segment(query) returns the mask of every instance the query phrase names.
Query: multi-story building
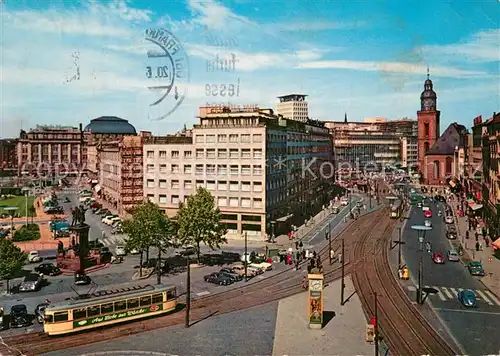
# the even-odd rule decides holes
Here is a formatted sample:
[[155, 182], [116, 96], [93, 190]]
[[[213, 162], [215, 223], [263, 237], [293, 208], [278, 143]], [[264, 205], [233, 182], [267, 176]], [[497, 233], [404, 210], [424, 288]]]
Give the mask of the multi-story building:
[[79, 128], [74, 127], [52, 126], [39, 126], [26, 132], [21, 130], [19, 139], [17, 145], [18, 172], [26, 174], [68, 174], [77, 175], [84, 167], [85, 158], [84, 155], [84, 138], [81, 123]]
[[[321, 123], [310, 121], [303, 123], [276, 116], [271, 109], [245, 108], [215, 108], [205, 107], [200, 109], [199, 124], [195, 125], [190, 133], [176, 136], [154, 137], [144, 140], [144, 193], [150, 199], [156, 202], [171, 216], [175, 215], [181, 202], [185, 201], [201, 185], [212, 193], [230, 235], [241, 237], [245, 234], [250, 238], [259, 238], [288, 231], [292, 225], [301, 223], [329, 200], [332, 189], [331, 156], [331, 138]], [[324, 176], [320, 174], [323, 168]]]
[[307, 122], [309, 118], [308, 107], [308, 103], [306, 100], [307, 95], [299, 94], [291, 94], [287, 95], [278, 97], [279, 101], [276, 107], [276, 113], [283, 116], [283, 117], [291, 120], [303, 122]]
[[18, 139], [0, 139], [0, 162], [1, 166], [0, 170], [6, 174], [16, 174], [18, 165], [17, 152], [17, 147]]
[[468, 159], [465, 166], [465, 174], [466, 180], [463, 184], [468, 195], [473, 196], [477, 202], [483, 202], [483, 135], [487, 133], [485, 124], [482, 120], [482, 116], [479, 116], [473, 119], [472, 135], [469, 135], [467, 151], [468, 151]]
[[143, 186], [143, 140], [151, 135], [142, 131], [140, 136], [126, 136], [122, 137], [118, 140], [109, 142], [103, 142], [98, 150], [100, 168], [99, 169], [99, 183], [94, 188], [100, 197], [114, 208], [121, 215], [125, 215], [131, 213], [136, 205], [141, 203], [144, 199]]
[[347, 115], [344, 121], [329, 121], [324, 124], [330, 130], [334, 144], [334, 158], [337, 169], [355, 169], [371, 171], [381, 170], [384, 166], [400, 164], [402, 168], [413, 168], [417, 161], [417, 121], [406, 119], [390, 121], [381, 118], [367, 119], [363, 122], [347, 122]]

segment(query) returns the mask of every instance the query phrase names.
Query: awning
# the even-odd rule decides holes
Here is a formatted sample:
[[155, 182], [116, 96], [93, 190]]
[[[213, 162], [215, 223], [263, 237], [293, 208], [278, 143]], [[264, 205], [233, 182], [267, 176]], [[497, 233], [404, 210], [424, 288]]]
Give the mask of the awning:
[[475, 204], [469, 207], [471, 208], [471, 209], [475, 211], [476, 210], [480, 209], [484, 206], [481, 204]]
[[99, 184], [97, 184], [94, 188], [95, 191], [98, 192], [102, 189], [101, 188]]
[[285, 222], [290, 218], [294, 215], [293, 214], [289, 214], [289, 215], [281, 217], [275, 220], [278, 222]]

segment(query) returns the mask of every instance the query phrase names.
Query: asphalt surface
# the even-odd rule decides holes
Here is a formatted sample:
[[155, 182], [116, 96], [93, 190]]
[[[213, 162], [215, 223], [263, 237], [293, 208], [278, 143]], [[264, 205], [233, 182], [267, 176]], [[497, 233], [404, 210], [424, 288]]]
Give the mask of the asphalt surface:
[[[423, 286], [432, 288], [434, 293], [428, 295], [427, 300], [445, 323], [448, 329], [469, 355], [497, 354], [500, 349], [500, 339], [498, 335], [498, 325], [500, 325], [500, 301], [475, 277], [470, 275], [467, 268], [460, 262], [451, 262], [447, 261], [443, 264], [436, 264], [432, 261], [431, 254], [426, 252], [424, 243], [424, 251], [420, 252], [417, 232], [411, 229], [411, 225], [423, 225], [425, 220], [432, 220], [432, 230], [425, 233], [425, 241], [431, 242], [433, 252], [441, 252], [445, 255], [451, 247], [450, 241], [445, 236], [445, 224], [442, 217], [438, 217], [438, 210], [445, 212], [441, 203], [430, 205], [434, 216], [429, 219], [424, 218], [423, 211], [415, 206], [411, 210], [402, 235], [403, 246], [402, 250], [404, 261], [408, 266], [413, 280], [417, 283], [420, 253], [423, 253]], [[477, 308], [464, 308], [457, 298], [457, 293], [462, 289], [472, 289], [478, 298]], [[411, 295], [415, 295], [416, 285], [411, 285], [406, 288]]]

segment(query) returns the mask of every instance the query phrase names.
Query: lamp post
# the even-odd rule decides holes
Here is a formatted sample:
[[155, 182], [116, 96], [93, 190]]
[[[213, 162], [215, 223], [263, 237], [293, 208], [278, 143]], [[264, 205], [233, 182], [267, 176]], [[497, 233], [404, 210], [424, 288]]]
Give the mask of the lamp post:
[[191, 279], [190, 266], [190, 261], [189, 256], [186, 256], [187, 272], [187, 278], [186, 282], [187, 286], [186, 293], [186, 306], [185, 323], [185, 327], [188, 328], [190, 327], [190, 310], [191, 300], [190, 296], [191, 292], [191, 282], [190, 284]]
[[419, 250], [420, 256], [419, 260], [418, 279], [417, 301], [418, 305], [423, 303], [422, 289], [423, 287], [423, 244], [425, 240], [425, 233], [433, 229], [427, 226], [419, 225], [414, 225], [410, 227], [417, 232], [419, 243]]
[[25, 194], [25, 209], [26, 223], [26, 227], [28, 224], [28, 197], [30, 189], [26, 187], [25, 187], [21, 189]]
[[244, 248], [245, 249], [244, 254], [244, 270], [245, 282], [249, 281], [248, 280], [247, 270], [248, 264], [248, 254], [247, 247], [248, 249], [247, 242], [248, 244], [247, 237], [247, 232], [245, 232], [244, 235], [244, 239], [245, 243]]
[[341, 244], [341, 261], [339, 261], [341, 264], [341, 303], [342, 307], [345, 303], [344, 301], [345, 285], [345, 273], [344, 254], [344, 239], [342, 239]]

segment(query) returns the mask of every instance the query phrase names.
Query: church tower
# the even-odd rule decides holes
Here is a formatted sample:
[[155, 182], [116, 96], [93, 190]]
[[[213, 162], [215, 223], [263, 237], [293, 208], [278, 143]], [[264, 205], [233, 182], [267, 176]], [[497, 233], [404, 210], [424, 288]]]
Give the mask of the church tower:
[[434, 144], [440, 135], [440, 111], [437, 110], [437, 96], [433, 89], [433, 84], [429, 76], [429, 68], [427, 68], [427, 78], [424, 84], [424, 90], [421, 94], [420, 98], [421, 102], [421, 109], [417, 111], [418, 123], [418, 152], [419, 172], [425, 172], [424, 162], [425, 154]]

